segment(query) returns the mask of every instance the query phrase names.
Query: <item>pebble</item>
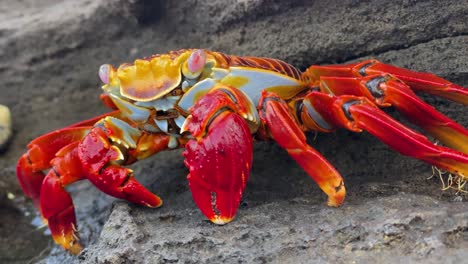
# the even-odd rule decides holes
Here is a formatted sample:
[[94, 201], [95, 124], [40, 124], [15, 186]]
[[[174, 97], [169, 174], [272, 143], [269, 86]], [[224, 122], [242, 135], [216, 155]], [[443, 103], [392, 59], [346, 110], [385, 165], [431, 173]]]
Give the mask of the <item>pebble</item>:
[[0, 105], [0, 151], [5, 149], [8, 144], [10, 139], [11, 139], [12, 133], [12, 129], [11, 114], [9, 108], [3, 105]]

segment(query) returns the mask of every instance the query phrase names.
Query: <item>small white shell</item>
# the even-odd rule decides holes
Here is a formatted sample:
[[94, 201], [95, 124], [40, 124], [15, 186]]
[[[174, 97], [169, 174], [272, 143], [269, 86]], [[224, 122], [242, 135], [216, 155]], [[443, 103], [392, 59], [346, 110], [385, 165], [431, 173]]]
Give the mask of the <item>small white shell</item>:
[[12, 131], [11, 114], [9, 108], [3, 105], [0, 105], [0, 150], [4, 148], [6, 146], [10, 139], [12, 135]]

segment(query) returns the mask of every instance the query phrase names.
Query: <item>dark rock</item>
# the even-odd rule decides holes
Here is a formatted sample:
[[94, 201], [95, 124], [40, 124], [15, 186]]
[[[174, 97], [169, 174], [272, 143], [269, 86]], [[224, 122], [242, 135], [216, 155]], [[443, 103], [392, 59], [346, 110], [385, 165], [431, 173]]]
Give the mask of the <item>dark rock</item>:
[[[312, 64], [340, 63], [373, 57], [385, 62], [415, 70], [432, 72], [461, 85], [468, 86], [468, 25], [466, 21], [468, 6], [465, 1], [338, 1], [281, 1], [277, 0], [247, 1], [167, 1], [126, 0], [110, 1], [6, 0], [0, 6], [0, 55], [0, 103], [9, 106], [15, 119], [15, 135], [9, 148], [0, 158], [0, 195], [10, 191], [20, 197], [21, 192], [14, 175], [15, 162], [26, 149], [27, 142], [42, 134], [94, 116], [107, 111], [98, 98], [100, 91], [97, 70], [102, 63], [118, 64], [151, 54], [192, 47], [201, 47], [232, 54], [273, 57], [284, 60], [303, 69]], [[310, 136], [310, 143], [330, 160], [344, 176], [348, 194], [345, 204], [338, 209], [324, 206], [325, 196], [310, 179], [283, 150], [271, 143], [257, 143], [251, 178], [235, 221], [225, 226], [216, 226], [206, 221], [193, 202], [186, 183], [181, 151], [167, 152], [133, 166], [136, 176], [166, 202], [160, 210], [143, 208], [124, 202], [115, 202], [86, 183], [78, 183], [69, 188], [75, 200], [81, 238], [87, 248], [80, 256], [70, 256], [55, 245], [45, 263], [239, 263], [293, 263], [328, 262], [341, 263], [353, 261], [361, 263], [430, 262], [461, 262], [468, 258], [467, 248], [468, 206], [464, 195], [459, 203], [452, 191], [442, 192], [437, 177], [427, 180], [431, 175], [431, 166], [395, 153], [367, 133], [355, 134], [345, 131], [320, 135], [314, 140]], [[422, 97], [438, 109], [468, 127], [466, 107], [428, 96]], [[388, 110], [390, 114], [399, 117], [394, 111]]]

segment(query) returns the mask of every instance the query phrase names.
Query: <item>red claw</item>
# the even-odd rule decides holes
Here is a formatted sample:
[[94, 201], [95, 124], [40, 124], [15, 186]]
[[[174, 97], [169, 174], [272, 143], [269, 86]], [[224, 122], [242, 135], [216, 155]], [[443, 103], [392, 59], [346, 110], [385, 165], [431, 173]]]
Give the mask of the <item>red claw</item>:
[[85, 177], [99, 189], [105, 193], [113, 196], [117, 198], [125, 199], [140, 205], [151, 207], [158, 207], [162, 205], [162, 201], [159, 197], [148, 190], [133, 177], [133, 173], [130, 169], [115, 165], [105, 166], [108, 164], [123, 158], [122, 154], [118, 148], [109, 143], [106, 133], [99, 127], [95, 127], [90, 132], [82, 141], [78, 147], [78, 155], [83, 166]]
[[207, 136], [198, 140], [192, 140], [187, 143], [186, 148], [183, 154], [185, 158], [185, 163], [191, 173], [187, 176], [194, 201], [206, 217], [215, 224], [225, 224], [233, 220], [236, 213], [249, 176], [253, 157], [252, 138], [246, 121], [236, 114], [229, 112], [224, 112], [216, 117], [211, 124]]

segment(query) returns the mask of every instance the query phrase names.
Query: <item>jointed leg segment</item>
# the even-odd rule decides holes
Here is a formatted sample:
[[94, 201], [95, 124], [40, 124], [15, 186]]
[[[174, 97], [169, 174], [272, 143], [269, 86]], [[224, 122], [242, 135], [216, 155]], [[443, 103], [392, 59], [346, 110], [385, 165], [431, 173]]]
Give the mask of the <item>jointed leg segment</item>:
[[[411, 89], [440, 96], [468, 105], [468, 89], [454, 84], [432, 74], [416, 72], [381, 63], [375, 60], [369, 60], [363, 62], [345, 65], [319, 66], [311, 66], [303, 75], [310, 79], [312, 88], [318, 88], [321, 92], [312, 91], [305, 98], [299, 99], [291, 104], [298, 106], [297, 116], [307, 128], [322, 131], [329, 131], [336, 127], [343, 127], [358, 132], [363, 129], [371, 133], [396, 150], [405, 155], [411, 156], [448, 171], [459, 177], [466, 179], [468, 174], [468, 130], [462, 126], [439, 112], [416, 96]], [[424, 136], [404, 126], [391, 118], [376, 106], [384, 107], [393, 106], [411, 121], [420, 127], [450, 148], [435, 145]]]
[[305, 135], [290, 112], [287, 104], [275, 94], [267, 92], [263, 92], [262, 96], [259, 103], [259, 110], [261, 119], [274, 140], [289, 153], [289, 154], [308, 174], [328, 196], [328, 205], [333, 206], [337, 206], [341, 205], [344, 199], [346, 191], [342, 178], [335, 168], [319, 153], [307, 144]]
[[320, 66], [316, 65], [309, 67], [304, 74], [308, 76], [314, 81], [318, 81], [322, 77], [362, 77], [375, 75], [390, 74], [403, 81], [413, 89], [417, 91], [428, 93], [449, 99], [453, 101], [468, 105], [468, 89], [465, 88], [452, 83], [431, 73], [427, 73], [417, 72], [382, 63], [376, 60], [367, 60], [361, 62], [343, 65], [336, 65]]
[[384, 107], [393, 106], [408, 119], [445, 144], [464, 153], [468, 153], [468, 130], [453, 120], [444, 115], [422, 100], [403, 82], [388, 74], [382, 74], [363, 77], [321, 77], [319, 85], [321, 91], [338, 96], [347, 95], [364, 96], [380, 107]]
[[[314, 123], [318, 116], [327, 122], [330, 127], [339, 128], [345, 128], [357, 132], [365, 130], [372, 134], [391, 147], [402, 154], [416, 158], [453, 173], [456, 175], [464, 176], [468, 175], [468, 155], [442, 146], [438, 146], [429, 141], [426, 137], [406, 127], [389, 116], [366, 98], [346, 95], [338, 96], [333, 96], [318, 92], [311, 92], [303, 99], [304, 103], [311, 107], [313, 111], [306, 107], [301, 108], [301, 118], [304, 123]], [[320, 126], [316, 122], [315, 126]]]

